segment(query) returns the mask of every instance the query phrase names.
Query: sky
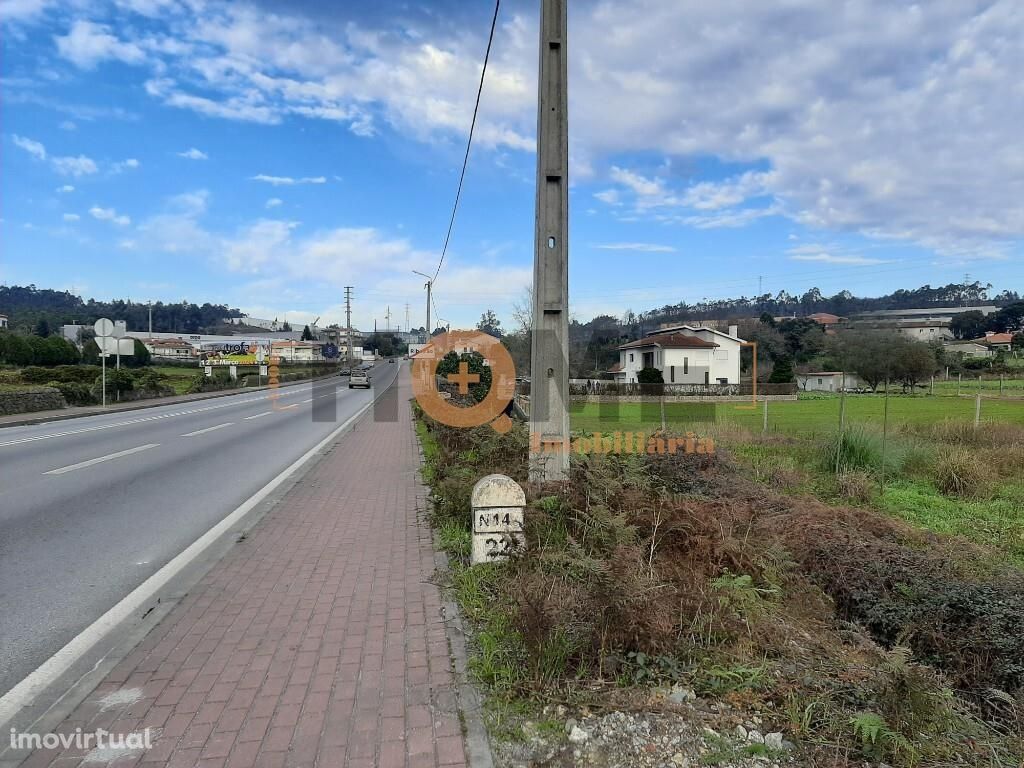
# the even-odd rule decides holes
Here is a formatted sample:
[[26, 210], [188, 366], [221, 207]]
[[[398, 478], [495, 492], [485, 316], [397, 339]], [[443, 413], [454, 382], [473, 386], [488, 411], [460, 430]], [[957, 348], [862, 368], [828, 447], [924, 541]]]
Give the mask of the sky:
[[[353, 285], [353, 325], [405, 327], [425, 324], [425, 283], [413, 270], [434, 274], [450, 216], [494, 5], [488, 0], [405, 2], [142, 0], [0, 0], [0, 282], [71, 290], [85, 297], [226, 303], [259, 318], [344, 322], [344, 286]], [[1001, 289], [1024, 290], [1024, 5], [1017, 0], [846, 0], [842, 2], [734, 0], [572, 0], [570, 10], [570, 306], [576, 319], [641, 311], [675, 302], [810, 289], [868, 295], [976, 278]], [[462, 200], [447, 257], [435, 284], [435, 319], [466, 328], [492, 308], [508, 327], [532, 280], [539, 1], [502, 3]]]

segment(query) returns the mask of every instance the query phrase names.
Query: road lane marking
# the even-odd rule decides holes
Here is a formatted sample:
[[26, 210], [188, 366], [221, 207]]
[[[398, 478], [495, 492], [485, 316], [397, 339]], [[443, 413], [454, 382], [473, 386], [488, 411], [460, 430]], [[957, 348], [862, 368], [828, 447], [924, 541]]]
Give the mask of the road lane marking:
[[228, 422], [198, 430], [182, 435], [182, 437], [192, 437], [201, 435], [215, 431], [233, 425], [233, 422]]
[[137, 587], [0, 698], [0, 732], [24, 708], [33, 704], [46, 689], [122, 622], [140, 611], [166, 584], [305, 464], [349, 428], [371, 408], [376, 398], [382, 396], [395, 382], [397, 374], [390, 384], [329, 434], [252, 496]]
[[88, 460], [64, 467], [42, 473], [48, 475], [59, 475], [108, 461], [144, 451], [153, 448], [158, 447], [159, 444], [147, 444], [134, 448], [125, 450], [104, 456]]
[[301, 404], [304, 404], [309, 403], [313, 401], [313, 398], [308, 398], [310, 399], [303, 400]]
[[[160, 420], [181, 416], [189, 415], [271, 399], [276, 399], [304, 393], [297, 389], [292, 391], [283, 392], [273, 391], [266, 395], [251, 397], [241, 400], [199, 408], [188, 409], [171, 413], [142, 417], [109, 424], [96, 425], [84, 428], [40, 435], [31, 436], [0, 442], [0, 448], [49, 439], [80, 434]], [[94, 416], [101, 416], [105, 414], [99, 413], [86, 416], [80, 418], [90, 418]]]
[[244, 417], [244, 420], [252, 420], [260, 418], [268, 415], [272, 415], [273, 411], [268, 411], [258, 414], [247, 417]]

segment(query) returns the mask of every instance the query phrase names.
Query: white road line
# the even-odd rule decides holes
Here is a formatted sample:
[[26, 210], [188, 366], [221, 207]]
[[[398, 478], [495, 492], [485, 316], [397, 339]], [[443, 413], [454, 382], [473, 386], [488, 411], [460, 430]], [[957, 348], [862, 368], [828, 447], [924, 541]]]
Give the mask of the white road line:
[[[0, 442], [0, 448], [37, 441], [98, 431], [119, 427], [205, 412], [271, 399], [277, 399], [303, 393], [301, 389], [283, 392], [275, 391], [265, 395], [238, 400], [205, 407], [188, 409], [176, 412], [137, 418], [109, 424], [104, 424], [59, 432], [26, 437]], [[93, 414], [84, 419], [105, 414]]]
[[182, 435], [182, 437], [192, 437], [205, 434], [211, 432], [227, 427], [231, 426], [234, 422], [228, 422], [198, 430]]
[[22, 708], [32, 704], [42, 692], [64, 673], [100, 640], [116, 628], [118, 624], [139, 611], [149, 600], [175, 576], [291, 476], [296, 471], [362, 416], [374, 404], [371, 400], [251, 497], [140, 585], [0, 698], [0, 732]]
[[269, 415], [273, 414], [273, 411], [266, 411], [268, 412], [263, 412], [259, 414], [253, 415], [248, 417], [244, 417], [244, 420], [252, 420], [260, 418]]
[[42, 473], [48, 475], [59, 475], [115, 459], [147, 450], [158, 446], [160, 444], [147, 444], [134, 448], [125, 450], [104, 456], [92, 459]]
[[309, 403], [313, 401], [313, 398], [308, 398], [310, 399], [303, 400], [301, 404], [304, 404]]
[[287, 406], [284, 406], [276, 410], [287, 410], [295, 408], [297, 408], [299, 404], [295, 403]]

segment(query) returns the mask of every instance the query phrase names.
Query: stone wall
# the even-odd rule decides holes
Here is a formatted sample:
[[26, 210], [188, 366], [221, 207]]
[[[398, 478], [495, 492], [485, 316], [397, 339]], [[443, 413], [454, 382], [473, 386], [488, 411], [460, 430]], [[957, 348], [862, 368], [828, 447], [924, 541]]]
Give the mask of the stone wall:
[[61, 409], [68, 406], [59, 390], [49, 387], [39, 387], [23, 391], [0, 391], [0, 415], [4, 415]]

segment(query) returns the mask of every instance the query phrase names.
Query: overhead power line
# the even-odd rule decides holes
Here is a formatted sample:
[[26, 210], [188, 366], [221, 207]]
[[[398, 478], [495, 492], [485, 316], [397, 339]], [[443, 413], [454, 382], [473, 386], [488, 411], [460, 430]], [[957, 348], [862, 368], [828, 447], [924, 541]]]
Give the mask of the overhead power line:
[[454, 203], [441, 255], [433, 280], [436, 279], [443, 265], [453, 228], [461, 196], [476, 124], [488, 62], [493, 42], [500, 5], [500, 0], [496, 0], [486, 49], [470, 128], [463, 162]]

